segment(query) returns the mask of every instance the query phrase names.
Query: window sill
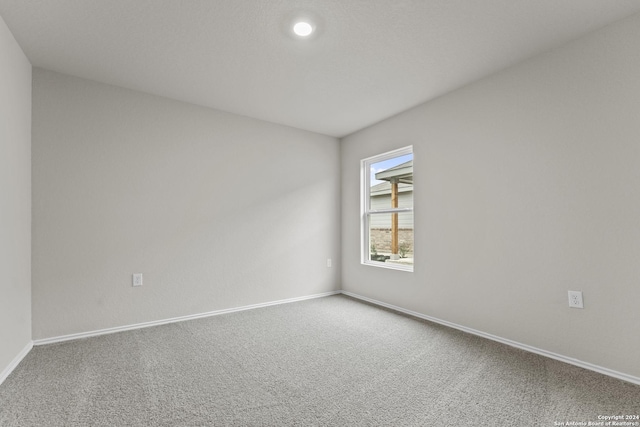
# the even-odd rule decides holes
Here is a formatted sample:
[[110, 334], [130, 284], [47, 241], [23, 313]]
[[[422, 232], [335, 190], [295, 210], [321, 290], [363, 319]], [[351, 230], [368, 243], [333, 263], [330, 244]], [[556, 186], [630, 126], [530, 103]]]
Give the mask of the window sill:
[[386, 262], [372, 261], [367, 260], [362, 262], [362, 265], [388, 269], [404, 271], [409, 272], [413, 272], [413, 264], [408, 264], [396, 261], [388, 261]]

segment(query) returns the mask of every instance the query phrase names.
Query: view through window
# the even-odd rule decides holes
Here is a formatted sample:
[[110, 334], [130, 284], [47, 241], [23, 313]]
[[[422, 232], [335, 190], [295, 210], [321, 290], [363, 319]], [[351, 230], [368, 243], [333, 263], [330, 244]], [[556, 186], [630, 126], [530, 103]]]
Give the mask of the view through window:
[[363, 185], [362, 224], [362, 260], [364, 264], [374, 265], [412, 271], [414, 258], [413, 179], [413, 157], [412, 146], [386, 153], [362, 160]]

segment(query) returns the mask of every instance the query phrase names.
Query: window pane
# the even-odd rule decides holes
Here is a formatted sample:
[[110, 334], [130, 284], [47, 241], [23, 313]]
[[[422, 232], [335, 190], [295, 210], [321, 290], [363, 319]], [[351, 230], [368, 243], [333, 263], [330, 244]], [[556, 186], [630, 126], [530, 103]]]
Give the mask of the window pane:
[[[370, 245], [369, 260], [374, 261], [407, 265], [413, 265], [413, 249], [414, 245], [413, 228], [413, 212], [402, 212], [398, 213], [391, 213], [369, 214], [369, 239]], [[394, 217], [397, 217], [397, 226], [394, 226]]]
[[387, 209], [395, 207], [413, 207], [413, 154], [409, 154], [382, 161], [371, 164], [370, 170], [369, 209], [374, 210]]

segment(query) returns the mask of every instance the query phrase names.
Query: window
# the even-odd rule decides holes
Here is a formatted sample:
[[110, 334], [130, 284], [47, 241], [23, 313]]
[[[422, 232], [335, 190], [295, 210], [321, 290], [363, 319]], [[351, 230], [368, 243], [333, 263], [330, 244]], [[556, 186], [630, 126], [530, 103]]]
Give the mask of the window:
[[413, 271], [414, 249], [413, 190], [413, 157], [412, 146], [361, 160], [362, 179], [362, 264]]

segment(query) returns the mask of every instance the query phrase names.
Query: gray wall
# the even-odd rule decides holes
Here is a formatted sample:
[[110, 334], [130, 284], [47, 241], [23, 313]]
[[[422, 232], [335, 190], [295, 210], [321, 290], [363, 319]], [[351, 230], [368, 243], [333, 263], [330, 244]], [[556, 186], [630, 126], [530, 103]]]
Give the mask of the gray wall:
[[[315, 294], [339, 289], [340, 170], [338, 141], [333, 138], [46, 71], [35, 68], [33, 83], [33, 336], [39, 339]], [[131, 273], [144, 273], [144, 287], [131, 287]], [[327, 258], [333, 258], [333, 268], [327, 268]]]
[[4, 20], [0, 17], [0, 219], [0, 374], [6, 370], [14, 359], [31, 341], [31, 78], [32, 68], [30, 63], [6, 26]]
[[[640, 14], [598, 32], [413, 109], [342, 139], [343, 289], [404, 308], [586, 362], [640, 377], [638, 327], [640, 320], [640, 119]], [[415, 273], [368, 267], [360, 264], [359, 189], [359, 160], [410, 144], [414, 146]], [[569, 309], [566, 290], [583, 290], [585, 310]]]

